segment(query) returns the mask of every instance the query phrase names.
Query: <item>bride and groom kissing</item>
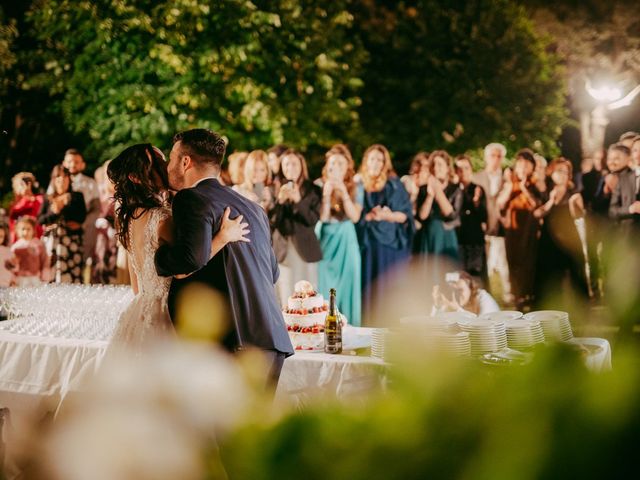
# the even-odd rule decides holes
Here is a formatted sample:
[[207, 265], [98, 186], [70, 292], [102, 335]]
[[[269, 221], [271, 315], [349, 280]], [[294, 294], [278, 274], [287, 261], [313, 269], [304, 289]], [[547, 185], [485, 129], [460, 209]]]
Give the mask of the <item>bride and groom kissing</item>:
[[[206, 129], [193, 129], [175, 134], [168, 163], [160, 150], [150, 144], [139, 144], [127, 148], [111, 161], [108, 167], [108, 176], [115, 188], [117, 236], [128, 252], [133, 289], [137, 295], [122, 315], [111, 342], [139, 352], [156, 340], [175, 335], [173, 326], [181, 293], [192, 284], [199, 283], [216, 290], [224, 299], [225, 328], [221, 343], [226, 350], [234, 352], [250, 347], [262, 349], [268, 363], [268, 384], [276, 386], [285, 358], [294, 353], [276, 296], [274, 286], [279, 274], [278, 266], [272, 247], [269, 221], [262, 207], [221, 184], [218, 178], [226, 148], [225, 142], [218, 134]], [[176, 191], [170, 206], [166, 200], [169, 191]]]

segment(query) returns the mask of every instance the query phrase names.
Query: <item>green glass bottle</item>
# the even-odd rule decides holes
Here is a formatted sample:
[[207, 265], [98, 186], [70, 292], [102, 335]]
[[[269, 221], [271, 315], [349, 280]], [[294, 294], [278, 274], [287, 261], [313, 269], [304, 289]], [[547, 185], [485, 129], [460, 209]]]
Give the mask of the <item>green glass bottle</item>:
[[336, 305], [336, 289], [330, 289], [329, 310], [325, 320], [325, 345], [324, 352], [332, 354], [338, 354], [342, 352], [342, 327], [338, 312]]

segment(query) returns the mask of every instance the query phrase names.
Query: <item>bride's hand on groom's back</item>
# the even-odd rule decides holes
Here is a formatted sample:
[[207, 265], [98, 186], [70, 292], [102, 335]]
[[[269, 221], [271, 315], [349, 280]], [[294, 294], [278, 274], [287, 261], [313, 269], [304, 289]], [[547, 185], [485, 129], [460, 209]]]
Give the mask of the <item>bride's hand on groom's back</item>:
[[248, 223], [243, 221], [243, 216], [241, 215], [233, 219], [230, 219], [230, 209], [228, 206], [224, 212], [220, 229], [213, 239], [211, 245], [211, 258], [217, 254], [221, 249], [229, 243], [236, 242], [251, 242], [247, 236], [250, 232], [248, 228]]
[[233, 219], [230, 219], [230, 209], [228, 206], [224, 212], [220, 230], [216, 236], [220, 235], [222, 240], [225, 244], [238, 241], [245, 242], [251, 242], [247, 236], [250, 232], [248, 223], [243, 221], [243, 216], [240, 215]]

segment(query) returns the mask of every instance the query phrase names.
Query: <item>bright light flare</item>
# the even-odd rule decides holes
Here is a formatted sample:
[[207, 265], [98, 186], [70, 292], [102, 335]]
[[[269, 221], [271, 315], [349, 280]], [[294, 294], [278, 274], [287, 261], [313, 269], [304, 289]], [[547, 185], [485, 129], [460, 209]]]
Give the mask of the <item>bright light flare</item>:
[[616, 87], [608, 85], [602, 85], [596, 88], [595, 88], [587, 81], [586, 88], [587, 92], [596, 100], [600, 102], [614, 102], [622, 98], [623, 95], [621, 90]]

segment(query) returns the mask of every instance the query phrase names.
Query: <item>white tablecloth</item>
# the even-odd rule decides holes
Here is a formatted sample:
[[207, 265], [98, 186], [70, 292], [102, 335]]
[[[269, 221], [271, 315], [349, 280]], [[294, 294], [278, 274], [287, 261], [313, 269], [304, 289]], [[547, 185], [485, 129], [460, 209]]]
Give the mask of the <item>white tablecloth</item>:
[[[70, 391], [78, 389], [85, 379], [90, 378], [97, 370], [104, 355], [108, 342], [94, 340], [53, 338], [21, 335], [0, 331], [0, 406], [19, 407], [12, 399], [25, 395], [38, 396], [51, 402], [57, 401]], [[288, 396], [295, 404], [304, 404], [312, 397], [333, 396], [344, 399], [361, 395], [384, 385], [384, 362], [377, 358], [351, 355], [347, 352], [338, 356], [321, 353], [298, 352], [285, 361], [277, 394], [280, 399]], [[589, 351], [584, 360], [588, 368], [595, 372], [611, 369], [611, 348], [608, 340], [597, 338], [576, 338], [571, 341], [582, 345]], [[355, 332], [366, 333], [368, 329], [354, 329]]]
[[294, 356], [288, 358], [285, 362], [276, 394], [276, 399], [292, 402], [295, 406], [303, 406], [312, 400], [321, 400], [328, 397], [335, 397], [346, 401], [358, 398], [365, 397], [373, 391], [384, 387], [386, 366], [382, 360], [368, 356], [364, 357], [346, 354], [335, 355], [322, 353], [297, 352]]
[[[108, 341], [43, 337], [11, 333], [0, 329], [0, 407], [9, 407], [13, 414], [27, 413], [46, 405], [48, 409], [54, 408], [67, 393], [81, 388], [82, 384], [97, 371], [108, 345]], [[285, 361], [277, 394], [278, 398], [298, 405], [306, 403], [311, 397], [334, 396], [345, 399], [365, 394], [375, 388], [379, 388], [384, 382], [384, 362], [376, 358], [355, 356], [350, 354], [334, 355], [319, 353], [298, 352]], [[349, 329], [356, 344], [362, 346], [361, 334], [367, 335], [371, 329]]]
[[108, 344], [106, 341], [56, 338], [20, 335], [6, 332], [0, 332], [0, 391], [5, 391], [54, 397], [76, 389], [96, 372]]

